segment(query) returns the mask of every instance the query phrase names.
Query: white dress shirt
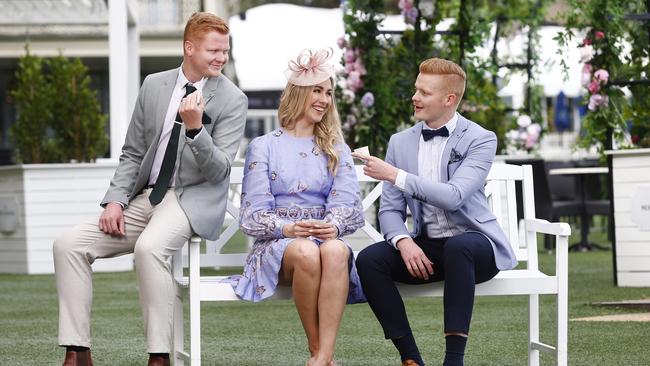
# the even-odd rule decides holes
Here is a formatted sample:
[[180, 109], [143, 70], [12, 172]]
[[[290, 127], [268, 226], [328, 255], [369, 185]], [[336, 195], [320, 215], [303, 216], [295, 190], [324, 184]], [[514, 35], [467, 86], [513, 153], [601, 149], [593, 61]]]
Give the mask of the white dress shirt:
[[[154, 185], [158, 177], [167, 145], [175, 122], [176, 115], [179, 109], [181, 101], [185, 94], [185, 86], [189, 81], [184, 74], [181, 65], [178, 75], [165, 117], [163, 129], [158, 143], [151, 170], [148, 183], [150, 185]], [[200, 94], [203, 87], [207, 80], [205, 77], [195, 83], [191, 83]], [[170, 182], [170, 187], [175, 184], [176, 171], [175, 170], [173, 176]], [[189, 141], [194, 140], [186, 136], [184, 137]], [[203, 133], [203, 128], [195, 137]]]
[[[442, 161], [442, 155], [449, 137], [442, 136], [435, 136], [431, 139], [425, 142], [421, 135], [419, 142], [418, 157], [418, 176], [426, 179], [432, 182], [440, 182], [442, 178], [442, 169], [447, 166]], [[462, 233], [448, 218], [445, 211], [433, 205], [426, 203], [422, 203], [422, 214], [426, 232], [429, 238], [442, 238], [451, 237]], [[394, 185], [403, 191], [405, 190], [407, 173], [403, 170], [399, 169]], [[449, 132], [449, 136], [453, 134], [459, 117], [457, 113], [454, 113], [453, 117], [441, 128], [446, 127]], [[408, 236], [404, 235], [398, 235], [390, 239], [392, 245], [397, 249], [397, 241]], [[423, 129], [430, 129], [424, 122]]]

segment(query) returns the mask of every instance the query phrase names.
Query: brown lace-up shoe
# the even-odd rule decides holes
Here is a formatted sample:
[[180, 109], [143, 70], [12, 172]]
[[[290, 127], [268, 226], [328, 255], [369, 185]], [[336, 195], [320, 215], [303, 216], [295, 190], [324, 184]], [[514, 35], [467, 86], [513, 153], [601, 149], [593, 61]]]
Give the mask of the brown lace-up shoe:
[[159, 356], [150, 355], [148, 363], [148, 366], [170, 366], [170, 359]]
[[89, 350], [77, 352], [73, 351], [67, 351], [63, 365], [64, 366], [93, 366], [90, 349]]
[[402, 361], [402, 366], [421, 366], [418, 363], [413, 360], [409, 359]]

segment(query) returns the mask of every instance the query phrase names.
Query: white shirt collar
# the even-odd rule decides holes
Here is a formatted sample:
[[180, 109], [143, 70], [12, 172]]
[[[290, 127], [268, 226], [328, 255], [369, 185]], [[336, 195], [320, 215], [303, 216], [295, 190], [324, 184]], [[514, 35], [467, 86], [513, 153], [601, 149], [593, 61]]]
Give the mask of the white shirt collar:
[[184, 74], [182, 64], [179, 70], [178, 76], [177, 78], [176, 85], [182, 87], [180, 88], [184, 88], [187, 83], [189, 83], [199, 90], [202, 90], [203, 87], [207, 79], [208, 78], [204, 77], [198, 81], [194, 83], [190, 82], [186, 76]]
[[[451, 136], [456, 127], [459, 117], [459, 113], [455, 112], [451, 119], [442, 126], [439, 128], [446, 127], [449, 132], [450, 137]], [[423, 120], [423, 129], [427, 129], [432, 130], [434, 129], [430, 128]]]

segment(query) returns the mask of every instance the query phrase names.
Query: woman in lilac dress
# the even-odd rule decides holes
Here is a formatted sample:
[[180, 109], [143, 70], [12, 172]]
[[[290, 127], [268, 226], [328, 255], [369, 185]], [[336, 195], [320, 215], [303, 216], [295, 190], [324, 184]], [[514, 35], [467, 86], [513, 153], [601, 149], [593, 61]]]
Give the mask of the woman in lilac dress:
[[249, 145], [246, 158], [241, 199], [240, 224], [242, 231], [256, 239], [245, 265], [243, 274], [234, 279], [233, 286], [239, 298], [256, 302], [272, 296], [278, 285], [291, 285], [294, 301], [306, 334], [311, 357], [307, 365], [334, 365], [333, 356], [337, 334], [345, 304], [365, 301], [350, 249], [340, 238], [353, 232], [364, 225], [359, 189], [350, 149], [343, 142], [339, 119], [333, 97], [333, 68], [326, 63], [331, 56], [331, 50], [321, 50], [315, 53], [304, 51], [295, 61], [291, 61], [287, 73], [289, 81], [282, 95], [278, 112], [281, 128], [253, 140]]

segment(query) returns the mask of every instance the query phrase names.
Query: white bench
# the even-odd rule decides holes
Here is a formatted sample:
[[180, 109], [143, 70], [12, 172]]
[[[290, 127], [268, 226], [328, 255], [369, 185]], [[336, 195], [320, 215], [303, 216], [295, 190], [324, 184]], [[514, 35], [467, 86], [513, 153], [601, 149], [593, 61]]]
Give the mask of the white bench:
[[[528, 365], [539, 366], [539, 351], [547, 351], [556, 354], [556, 365], [567, 366], [568, 308], [568, 238], [571, 231], [567, 223], [552, 223], [534, 218], [534, 202], [532, 169], [529, 165], [519, 166], [494, 163], [488, 177], [485, 190], [492, 209], [510, 240], [518, 260], [525, 263], [522, 269], [501, 272], [492, 280], [476, 286], [476, 295], [529, 295], [529, 314]], [[201, 364], [200, 315], [200, 301], [235, 301], [239, 300], [229, 284], [221, 283], [225, 276], [200, 276], [200, 267], [243, 266], [247, 253], [221, 254], [220, 250], [238, 230], [238, 202], [228, 202], [227, 211], [234, 218], [217, 241], [207, 243], [205, 255], [200, 253], [202, 239], [194, 236], [188, 243], [187, 256], [179, 249], [173, 259], [173, 273], [179, 287], [174, 316], [174, 355], [175, 365], [182, 365], [187, 360], [194, 366]], [[557, 296], [557, 332], [556, 347], [540, 342], [539, 299], [540, 294], [553, 294]], [[556, 235], [556, 273], [553, 277], [538, 270], [537, 233]], [[442, 282], [428, 285], [412, 286], [401, 285], [399, 289], [403, 296], [433, 296], [440, 297], [444, 294]], [[183, 302], [185, 289], [189, 289], [190, 345], [189, 353], [184, 350]], [[363, 199], [364, 211], [371, 207], [381, 194], [382, 182], [378, 183]], [[515, 181], [522, 181], [524, 218], [518, 223]], [[362, 229], [368, 236], [367, 245], [383, 240], [382, 235], [367, 221]], [[244, 168], [238, 167], [231, 171], [231, 185], [241, 185]], [[291, 298], [291, 292], [289, 287], [280, 287], [273, 298]], [[378, 182], [364, 174], [361, 166], [356, 166], [359, 182]], [[183, 276], [183, 267], [189, 267], [189, 276]]]

